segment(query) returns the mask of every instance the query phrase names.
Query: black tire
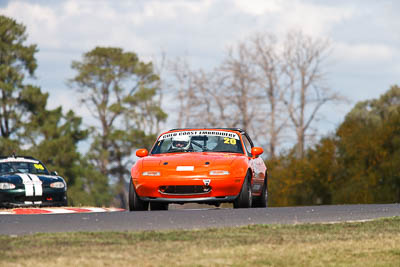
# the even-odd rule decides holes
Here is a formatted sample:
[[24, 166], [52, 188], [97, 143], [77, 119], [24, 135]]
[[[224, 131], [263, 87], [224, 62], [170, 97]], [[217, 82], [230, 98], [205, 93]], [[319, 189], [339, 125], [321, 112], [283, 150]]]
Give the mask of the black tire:
[[130, 181], [129, 194], [129, 211], [137, 211], [148, 210], [149, 203], [145, 201], [142, 201], [137, 195], [135, 190], [133, 186], [132, 180]]
[[250, 176], [251, 175], [247, 174], [244, 180], [239, 196], [237, 197], [233, 203], [233, 206], [235, 209], [240, 208], [250, 208], [252, 205], [252, 190], [250, 182]]
[[62, 206], [68, 206], [68, 198], [66, 195], [66, 198], [63, 203], [63, 204], [60, 205]]
[[[61, 207], [65, 207], [68, 206], [68, 198], [66, 192], [64, 196], [63, 195], [64, 200], [53, 206]], [[40, 206], [42, 206], [41, 204]]]
[[166, 203], [154, 202], [150, 202], [150, 210], [168, 210], [168, 205], [170, 204]]
[[254, 199], [253, 203], [253, 207], [262, 207], [264, 208], [268, 206], [268, 192], [267, 179], [265, 179], [264, 182], [263, 187], [261, 193], [261, 195], [255, 199]]

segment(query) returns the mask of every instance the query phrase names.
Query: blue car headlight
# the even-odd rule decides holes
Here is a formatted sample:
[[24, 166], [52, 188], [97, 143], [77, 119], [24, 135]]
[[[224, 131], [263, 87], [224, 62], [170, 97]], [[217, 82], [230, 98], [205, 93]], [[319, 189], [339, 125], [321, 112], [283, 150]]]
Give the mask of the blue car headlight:
[[3, 183], [0, 183], [0, 190], [4, 190], [15, 189], [16, 186], [14, 184], [5, 182], [1, 182]]
[[53, 188], [64, 188], [65, 186], [63, 182], [54, 182], [50, 184], [50, 187]]

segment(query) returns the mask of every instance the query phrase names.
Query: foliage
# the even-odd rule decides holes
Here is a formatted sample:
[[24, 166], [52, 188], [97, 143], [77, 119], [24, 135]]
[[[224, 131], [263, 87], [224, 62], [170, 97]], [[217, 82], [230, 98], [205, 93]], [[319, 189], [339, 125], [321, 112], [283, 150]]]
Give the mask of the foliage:
[[93, 164], [100, 170], [102, 174], [108, 176], [115, 187], [121, 207], [127, 207], [126, 193], [127, 183], [129, 179], [130, 168], [133, 162], [131, 156], [135, 148], [150, 146], [159, 130], [159, 124], [166, 119], [166, 114], [161, 110], [158, 98], [159, 89], [158, 85], [159, 77], [154, 73], [152, 64], [142, 62], [134, 52], [124, 52], [121, 48], [105, 47], [98, 47], [84, 54], [82, 61], [73, 61], [72, 68], [78, 72], [75, 77], [70, 80], [70, 85], [82, 94], [80, 99], [91, 112], [97, 122], [94, 126], [91, 148], [88, 156]]
[[282, 155], [276, 159], [268, 160], [266, 163], [269, 169], [269, 187], [270, 195], [269, 204], [275, 206], [311, 205], [316, 204], [331, 204], [332, 192], [331, 188], [338, 168], [335, 156], [335, 151], [336, 147], [335, 142], [332, 138], [324, 138], [313, 149], [309, 149], [303, 159], [298, 159], [292, 151], [286, 155]]
[[31, 155], [43, 161], [50, 170], [55, 170], [65, 178], [69, 188], [68, 193], [70, 204], [79, 205], [108, 205], [110, 201], [110, 190], [106, 178], [84, 159], [77, 150], [77, 144], [88, 137], [88, 131], [80, 129], [82, 120], [71, 111], [64, 114], [61, 107], [49, 111], [46, 107], [49, 93], [43, 93], [40, 88], [24, 83], [25, 74], [29, 74], [32, 78], [37, 65], [36, 64], [35, 53], [37, 52], [36, 45], [24, 46], [27, 37], [24, 26], [7, 17], [0, 16], [0, 91], [2, 95], [0, 102], [0, 124], [1, 128], [0, 147], [2, 155], [9, 155], [14, 152], [21, 155]]
[[31, 99], [36, 100], [36, 102], [32, 101], [29, 105], [29, 109], [33, 114], [28, 122], [23, 123], [23, 130], [19, 136], [24, 145], [17, 150], [18, 154], [31, 155], [43, 161], [50, 170], [56, 170], [61, 176], [65, 178], [68, 186], [69, 205], [109, 205], [111, 198], [111, 192], [106, 177], [94, 168], [77, 150], [78, 143], [86, 139], [89, 131], [80, 129], [82, 119], [76, 116], [73, 111], [69, 111], [64, 115], [61, 107], [51, 110], [46, 110], [47, 99], [48, 95], [40, 93], [40, 89], [36, 88], [24, 97], [27, 101]]
[[[14, 140], [18, 141], [15, 137], [19, 130], [22, 122], [26, 117], [26, 106], [21, 101], [21, 95], [32, 89], [32, 87], [23, 83], [26, 74], [32, 77], [37, 66], [36, 60], [33, 55], [37, 52], [36, 45], [26, 45], [25, 42], [27, 38], [25, 26], [19, 24], [13, 19], [0, 15], [0, 91], [1, 95], [0, 102], [0, 137], [7, 139], [14, 136]], [[6, 147], [9, 149], [18, 145], [18, 142], [13, 144], [5, 140], [0, 143], [3, 144], [7, 143]]]
[[[48, 167], [56, 171], [67, 180], [68, 188], [69, 205], [109, 205], [111, 198], [111, 193], [106, 177], [96, 170], [94, 166], [90, 164], [87, 159], [83, 158], [77, 150], [77, 144], [86, 139], [89, 131], [80, 129], [82, 119], [76, 116], [73, 111], [69, 111], [64, 115], [60, 107], [53, 110], [41, 110], [38, 114], [26, 127], [28, 132], [25, 136], [32, 140], [30, 148], [24, 154], [32, 155], [47, 163]], [[29, 144], [28, 140], [25, 144]]]
[[[400, 88], [394, 85], [389, 91], [376, 100], [371, 100], [358, 103], [348, 115], [342, 125], [338, 129], [337, 134], [339, 138], [338, 149], [341, 171], [340, 182], [338, 186], [338, 192], [335, 196], [335, 202], [350, 202], [375, 203], [400, 201]], [[359, 190], [349, 191], [348, 188], [355, 188], [356, 186]]]
[[269, 183], [271, 193], [270, 204], [275, 205], [337, 204], [352, 203], [383, 203], [400, 202], [400, 87], [394, 86], [378, 99], [365, 101], [356, 104], [346, 117], [344, 121], [338, 128], [334, 136], [321, 139], [315, 147], [308, 149], [304, 159], [296, 159], [291, 152], [282, 155], [276, 159], [267, 161], [270, 176]]

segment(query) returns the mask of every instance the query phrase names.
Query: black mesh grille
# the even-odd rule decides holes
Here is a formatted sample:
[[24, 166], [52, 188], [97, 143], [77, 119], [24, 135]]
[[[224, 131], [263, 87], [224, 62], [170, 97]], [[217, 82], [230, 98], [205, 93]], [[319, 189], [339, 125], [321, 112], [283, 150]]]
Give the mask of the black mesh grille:
[[18, 202], [31, 201], [40, 201], [45, 202], [49, 201], [52, 202], [56, 202], [63, 201], [64, 197], [64, 194], [62, 193], [56, 193], [54, 194], [45, 194], [42, 196], [19, 196], [14, 198], [14, 201]]
[[160, 186], [159, 189], [160, 192], [166, 194], [174, 194], [178, 195], [187, 194], [203, 194], [207, 193], [211, 191], [211, 187], [209, 186], [195, 185], [183, 185], [173, 186], [169, 185], [171, 186]]

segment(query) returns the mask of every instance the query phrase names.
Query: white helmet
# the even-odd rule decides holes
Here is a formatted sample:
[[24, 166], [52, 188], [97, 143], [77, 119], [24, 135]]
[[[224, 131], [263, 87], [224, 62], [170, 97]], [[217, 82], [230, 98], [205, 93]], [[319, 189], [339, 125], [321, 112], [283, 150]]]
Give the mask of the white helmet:
[[182, 135], [184, 136], [176, 136], [172, 137], [172, 149], [185, 150], [186, 150], [189, 148], [190, 144], [190, 137], [186, 135]]

